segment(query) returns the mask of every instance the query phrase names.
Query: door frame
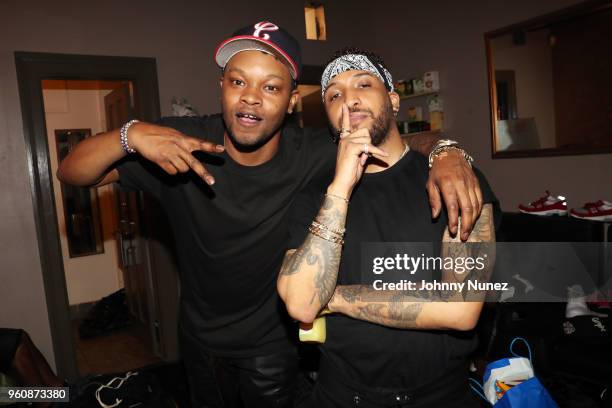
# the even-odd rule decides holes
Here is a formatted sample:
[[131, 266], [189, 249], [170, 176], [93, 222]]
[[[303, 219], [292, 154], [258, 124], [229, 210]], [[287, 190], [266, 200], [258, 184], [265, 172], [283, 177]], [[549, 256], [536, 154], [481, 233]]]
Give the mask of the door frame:
[[41, 79], [129, 80], [134, 83], [134, 95], [137, 109], [136, 116], [145, 121], [152, 122], [160, 118], [160, 110], [156, 62], [155, 58], [102, 56], [27, 52], [16, 51], [15, 59], [24, 131], [28, 172], [32, 198], [40, 259], [57, 374], [62, 378], [74, 379], [79, 376], [76, 360], [75, 347], [71, 333], [70, 314], [59, 234], [50, 163]]

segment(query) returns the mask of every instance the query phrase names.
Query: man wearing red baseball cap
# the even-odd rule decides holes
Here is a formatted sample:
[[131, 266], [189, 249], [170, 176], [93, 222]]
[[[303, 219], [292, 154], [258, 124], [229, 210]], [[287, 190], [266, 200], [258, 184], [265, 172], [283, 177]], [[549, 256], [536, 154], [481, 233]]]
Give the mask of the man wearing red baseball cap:
[[[299, 97], [296, 87], [301, 67], [300, 46], [294, 38], [274, 23], [263, 21], [238, 31], [218, 47], [215, 58], [221, 69], [222, 114], [197, 117], [163, 118], [156, 125], [131, 120], [120, 128], [92, 137], [80, 143], [60, 165], [57, 176], [64, 182], [81, 186], [102, 185], [115, 181], [128, 188], [144, 190], [158, 199], [167, 212], [175, 238], [181, 279], [181, 308], [179, 324], [182, 354], [186, 366], [195, 407], [290, 407], [297, 370], [296, 347], [290, 338], [297, 333], [276, 293], [276, 281], [286, 248], [288, 209], [294, 197], [311, 179], [333, 167], [336, 150], [327, 129], [303, 129], [285, 122], [286, 115], [292, 113]], [[441, 210], [440, 191], [455, 218], [450, 224], [456, 226], [457, 208], [463, 208], [462, 226], [471, 227], [471, 213], [479, 213], [481, 200], [477, 182], [461, 151], [445, 149], [433, 162], [430, 190], [435, 214]], [[433, 144], [416, 139], [413, 148], [428, 155]]]

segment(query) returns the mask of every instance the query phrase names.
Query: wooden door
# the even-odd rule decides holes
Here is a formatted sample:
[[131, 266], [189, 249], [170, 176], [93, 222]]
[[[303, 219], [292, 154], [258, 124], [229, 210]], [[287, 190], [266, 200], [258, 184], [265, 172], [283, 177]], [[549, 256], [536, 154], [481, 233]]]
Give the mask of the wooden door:
[[[148, 303], [148, 297], [154, 294], [147, 294], [147, 267], [145, 245], [143, 239], [141, 226], [142, 212], [142, 198], [139, 192], [125, 190], [115, 183], [115, 195], [117, 200], [118, 220], [119, 224], [115, 233], [117, 241], [119, 254], [119, 265], [122, 271], [127, 303], [132, 316], [143, 323], [150, 323]], [[106, 125], [109, 130], [118, 128], [133, 117], [134, 108], [132, 94], [129, 83], [126, 83], [105, 96]]]

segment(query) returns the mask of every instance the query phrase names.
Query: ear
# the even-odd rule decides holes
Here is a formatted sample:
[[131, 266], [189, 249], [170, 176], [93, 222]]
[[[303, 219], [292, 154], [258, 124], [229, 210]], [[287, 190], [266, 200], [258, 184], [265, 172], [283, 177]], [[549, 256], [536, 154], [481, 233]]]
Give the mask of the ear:
[[395, 116], [399, 112], [400, 104], [400, 96], [395, 92], [393, 91], [388, 93], [392, 105], [392, 109]]
[[287, 110], [287, 114], [292, 114], [299, 100], [300, 96], [299, 92], [296, 87], [296, 89], [292, 90], [290, 97], [289, 104]]

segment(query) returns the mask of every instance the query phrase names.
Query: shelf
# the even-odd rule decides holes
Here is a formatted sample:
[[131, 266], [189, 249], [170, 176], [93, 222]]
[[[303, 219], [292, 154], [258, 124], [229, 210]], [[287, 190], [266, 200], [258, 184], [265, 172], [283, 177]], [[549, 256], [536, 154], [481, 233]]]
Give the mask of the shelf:
[[427, 130], [429, 131], [425, 131], [406, 133], [400, 133], [400, 136], [403, 137], [411, 136], [429, 133], [434, 133], [432, 134], [440, 133], [443, 131], [441, 130]]
[[413, 94], [401, 96], [400, 97], [401, 100], [405, 99], [409, 99], [416, 98], [429, 95], [439, 94], [441, 92], [438, 90], [436, 91], [432, 91], [424, 92]]

